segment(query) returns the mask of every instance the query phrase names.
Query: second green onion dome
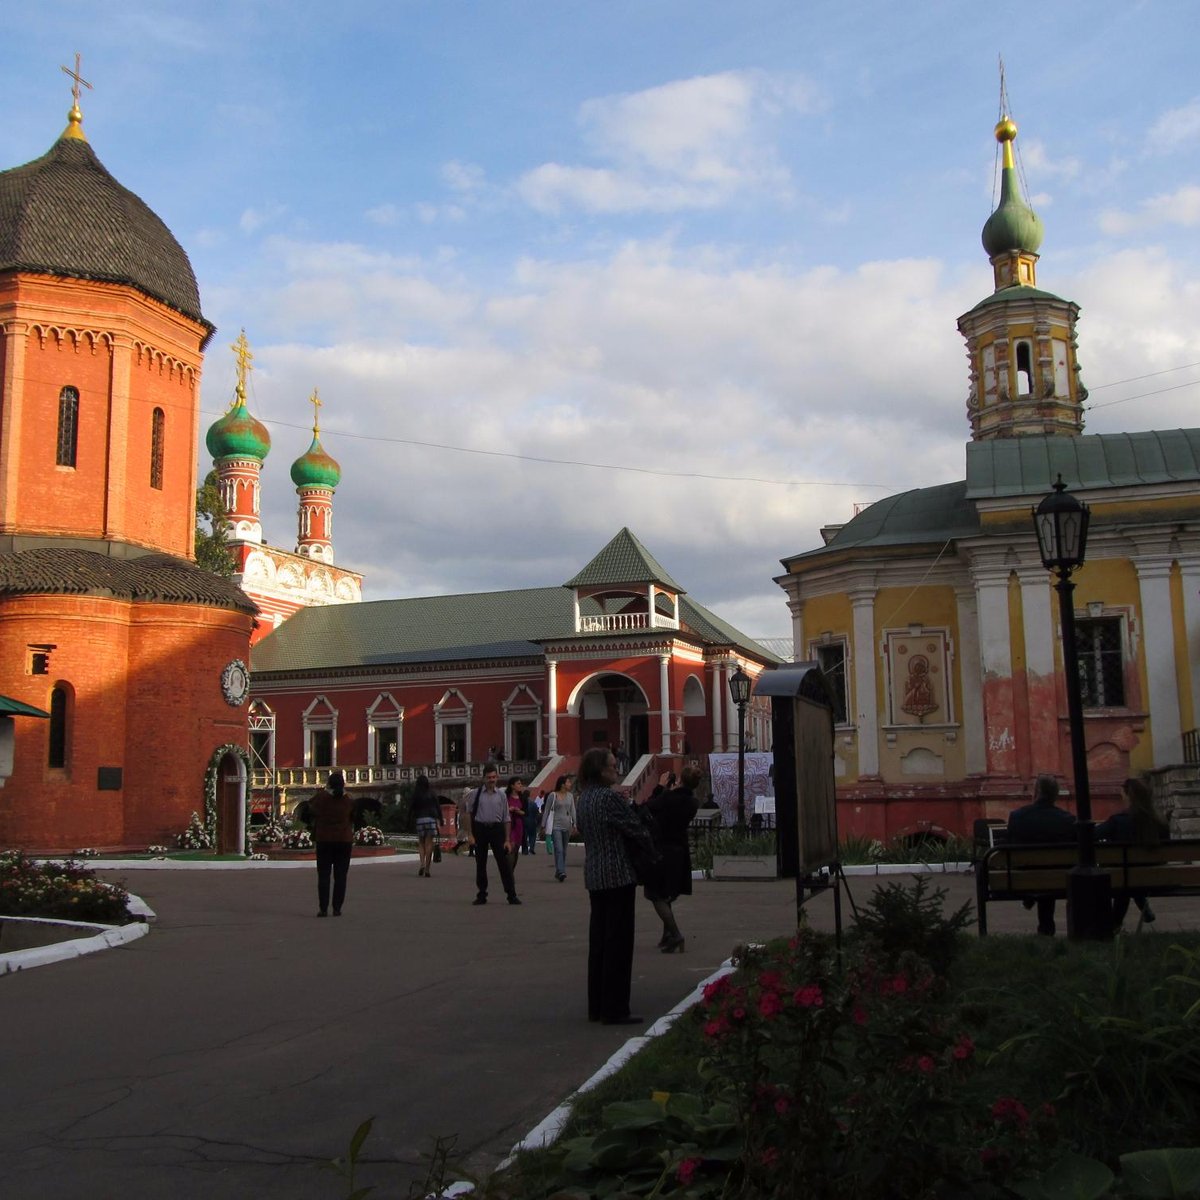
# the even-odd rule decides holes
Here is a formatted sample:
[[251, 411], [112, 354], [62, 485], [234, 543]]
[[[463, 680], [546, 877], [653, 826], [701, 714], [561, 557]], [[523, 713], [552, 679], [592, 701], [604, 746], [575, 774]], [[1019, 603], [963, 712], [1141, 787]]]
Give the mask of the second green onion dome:
[[293, 482], [297, 488], [310, 487], [318, 487], [334, 489], [340, 481], [340, 466], [321, 446], [318, 430], [314, 429], [312, 442], [308, 450], [292, 464], [290, 473]]

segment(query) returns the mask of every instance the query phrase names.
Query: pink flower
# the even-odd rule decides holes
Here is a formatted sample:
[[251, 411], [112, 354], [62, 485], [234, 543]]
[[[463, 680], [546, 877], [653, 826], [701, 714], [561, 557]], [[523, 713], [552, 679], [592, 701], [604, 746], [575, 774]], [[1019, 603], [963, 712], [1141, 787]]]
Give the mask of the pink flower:
[[783, 1005], [780, 995], [772, 990], [764, 993], [760, 996], [758, 1007], [759, 1014], [763, 1017], [769, 1019], [777, 1016], [782, 1009]]
[[1001, 1097], [996, 1100], [991, 1109], [991, 1115], [995, 1121], [1002, 1123], [1009, 1122], [1023, 1128], [1029, 1123], [1029, 1113], [1020, 1101], [1012, 1097]]
[[889, 979], [885, 979], [881, 982], [880, 989], [881, 993], [903, 994], [908, 991], [909, 983], [907, 976], [901, 973]]
[[951, 1052], [953, 1058], [959, 1061], [964, 1061], [972, 1057], [975, 1049], [972, 1039], [968, 1035], [964, 1034], [959, 1037]]
[[698, 1167], [702, 1164], [702, 1159], [697, 1157], [691, 1157], [683, 1160], [680, 1164], [677, 1171], [677, 1181], [685, 1186], [690, 1185]]
[[708, 1021], [704, 1026], [704, 1032], [705, 1036], [711, 1039], [719, 1038], [727, 1029], [727, 1023], [723, 1018], [719, 1018]]
[[936, 1068], [935, 1060], [930, 1055], [922, 1055], [916, 1061], [916, 1066], [919, 1071], [926, 1074], [930, 1074], [934, 1072]]
[[821, 1007], [824, 1003], [823, 992], [818, 984], [810, 984], [797, 989], [793, 997], [794, 1003], [800, 1007]]
[[782, 975], [777, 971], [771, 971], [761, 972], [758, 978], [759, 988], [766, 990], [781, 990], [785, 987]]
[[790, 1107], [790, 1101], [785, 1097], [781, 1096], [774, 1102], [774, 1108], [777, 1114], [781, 1116], [785, 1115], [788, 1111]]
[[853, 1011], [852, 1016], [853, 1022], [857, 1025], [862, 1026], [868, 1024], [868, 1013], [860, 1006], [856, 1006]]
[[726, 993], [730, 989], [729, 976], [723, 976], [718, 979], [706, 985], [703, 991], [703, 997], [705, 1001], [710, 1001]]
[[759, 1157], [760, 1165], [764, 1167], [771, 1167], [777, 1163], [779, 1156], [779, 1150], [775, 1147], [767, 1147], [761, 1153]]

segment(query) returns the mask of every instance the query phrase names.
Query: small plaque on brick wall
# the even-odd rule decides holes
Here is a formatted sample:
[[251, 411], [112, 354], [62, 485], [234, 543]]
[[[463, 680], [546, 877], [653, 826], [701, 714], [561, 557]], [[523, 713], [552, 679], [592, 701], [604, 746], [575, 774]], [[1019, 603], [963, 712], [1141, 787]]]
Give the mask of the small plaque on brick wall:
[[123, 770], [121, 767], [103, 766], [98, 768], [98, 775], [97, 784], [98, 790], [121, 790]]

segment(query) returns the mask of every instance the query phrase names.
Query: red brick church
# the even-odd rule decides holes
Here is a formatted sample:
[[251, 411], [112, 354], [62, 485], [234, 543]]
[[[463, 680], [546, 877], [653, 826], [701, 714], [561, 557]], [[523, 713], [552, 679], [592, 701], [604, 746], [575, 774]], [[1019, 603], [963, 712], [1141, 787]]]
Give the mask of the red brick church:
[[162, 221], [104, 168], [83, 133], [77, 85], [67, 127], [45, 156], [0, 173], [0, 660], [5, 666], [0, 692], [49, 714], [49, 720], [26, 720], [15, 725], [12, 775], [0, 788], [0, 847], [63, 849], [164, 843], [198, 809], [227, 850], [244, 846], [247, 769], [247, 665], [255, 606], [235, 584], [197, 569], [193, 561], [200, 372], [213, 328], [202, 313], [195, 276], [185, 252]]

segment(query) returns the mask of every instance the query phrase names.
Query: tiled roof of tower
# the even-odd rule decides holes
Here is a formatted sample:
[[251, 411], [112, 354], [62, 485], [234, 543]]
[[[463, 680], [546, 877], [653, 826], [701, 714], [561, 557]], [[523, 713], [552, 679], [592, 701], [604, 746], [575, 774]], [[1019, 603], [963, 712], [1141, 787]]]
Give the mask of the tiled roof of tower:
[[599, 553], [575, 576], [563, 586], [570, 588], [622, 584], [658, 583], [681, 595], [684, 591], [671, 577], [627, 527], [623, 527]]
[[42, 547], [0, 555], [0, 595], [100, 595], [129, 600], [202, 605], [256, 613], [257, 607], [233, 581], [210, 573], [185, 560], [164, 554], [148, 554], [132, 558], [119, 558], [89, 550], [63, 547]]
[[[254, 674], [362, 667], [392, 664], [542, 657], [542, 641], [576, 637], [573, 592], [562, 586], [479, 593], [389, 600], [301, 609], [253, 647], [251, 664]], [[778, 657], [686, 597], [680, 601], [683, 624], [705, 642], [732, 644], [770, 663]], [[580, 610], [588, 615], [601, 611], [598, 605], [585, 598]], [[650, 630], [622, 636], [660, 637], [663, 630]]]
[[43, 157], [0, 173], [0, 271], [15, 271], [129, 285], [210, 328], [202, 315], [196, 279], [188, 257], [162, 220], [137, 196], [117, 182], [102, 165], [88, 143], [80, 137], [61, 137]]
[[966, 496], [969, 500], [1010, 496], [1040, 495], [1047, 493], [1060, 473], [1069, 488], [1090, 489], [1200, 481], [1200, 428], [1066, 437], [1056, 436], [1031, 436], [970, 442], [966, 449]]

